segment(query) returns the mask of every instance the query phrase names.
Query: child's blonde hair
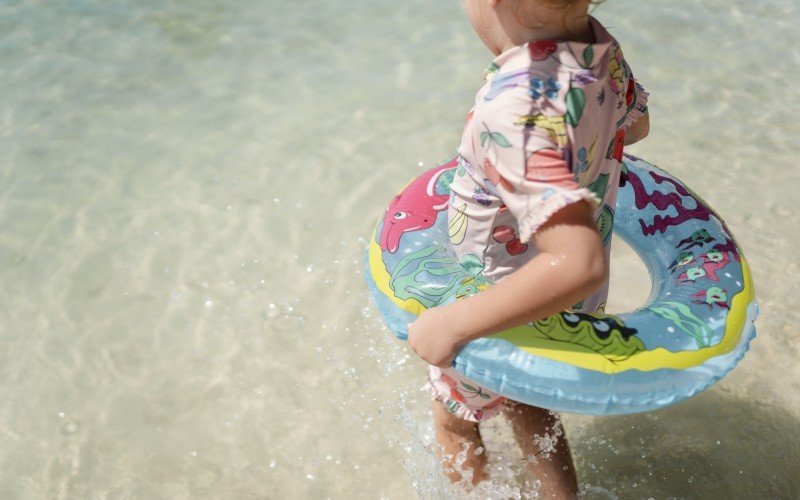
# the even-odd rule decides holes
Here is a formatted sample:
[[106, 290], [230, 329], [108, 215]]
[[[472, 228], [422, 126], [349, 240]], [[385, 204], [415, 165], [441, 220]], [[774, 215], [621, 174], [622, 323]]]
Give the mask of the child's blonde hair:
[[[589, 6], [595, 6], [606, 1], [604, 0], [537, 0], [542, 4], [557, 9], [563, 9], [565, 20], [570, 10], [574, 5], [579, 3], [588, 2]], [[525, 16], [520, 16], [520, 10], [525, 6], [524, 2], [516, 3], [517, 7], [515, 14], [518, 20], [524, 26], [526, 25], [522, 19]]]

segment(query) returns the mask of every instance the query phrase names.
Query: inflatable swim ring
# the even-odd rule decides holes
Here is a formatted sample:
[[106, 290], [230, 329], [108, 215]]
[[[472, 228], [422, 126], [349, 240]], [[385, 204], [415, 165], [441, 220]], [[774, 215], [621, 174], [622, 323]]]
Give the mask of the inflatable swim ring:
[[[453, 362], [457, 371], [488, 388], [517, 401], [554, 410], [592, 414], [620, 414], [647, 411], [673, 404], [708, 388], [732, 369], [745, 353], [755, 335], [754, 323], [758, 310], [748, 264], [726, 225], [704, 202], [676, 178], [641, 159], [625, 155], [616, 211], [604, 210], [597, 223], [605, 239], [613, 228], [644, 260], [652, 279], [652, 290], [646, 306], [621, 315], [591, 314], [568, 311], [468, 343]], [[447, 207], [450, 181], [458, 164], [455, 159], [418, 176], [392, 201], [369, 243], [366, 277], [377, 306], [394, 335], [405, 340], [408, 325], [423, 310], [481, 291], [492, 284], [456, 260], [448, 241], [450, 232], [458, 232], [458, 216], [448, 224]]]

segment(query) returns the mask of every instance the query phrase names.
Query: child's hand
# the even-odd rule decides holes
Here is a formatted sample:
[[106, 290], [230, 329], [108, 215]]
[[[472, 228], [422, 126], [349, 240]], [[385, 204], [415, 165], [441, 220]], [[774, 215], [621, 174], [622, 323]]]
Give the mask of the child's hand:
[[408, 342], [412, 349], [424, 360], [430, 364], [442, 368], [450, 367], [454, 358], [463, 345], [459, 343], [457, 336], [445, 307], [429, 309], [423, 312], [416, 321], [408, 325]]

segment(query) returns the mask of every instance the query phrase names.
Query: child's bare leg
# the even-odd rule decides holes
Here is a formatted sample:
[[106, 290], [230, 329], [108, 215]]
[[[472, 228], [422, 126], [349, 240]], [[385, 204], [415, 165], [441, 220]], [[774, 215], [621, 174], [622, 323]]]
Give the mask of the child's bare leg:
[[515, 437], [527, 460], [529, 469], [542, 482], [539, 492], [545, 498], [571, 499], [577, 497], [578, 488], [576, 472], [569, 447], [559, 419], [554, 413], [547, 410], [519, 403], [508, 402], [506, 413], [512, 426]]
[[[442, 403], [434, 400], [433, 405], [434, 424], [436, 435], [436, 440], [443, 450], [443, 464], [450, 480], [455, 483], [463, 479], [459, 470], [472, 470], [472, 486], [488, 478], [486, 471], [487, 460], [477, 423], [462, 419], [448, 412]], [[464, 452], [466, 446], [466, 456], [464, 462], [456, 468], [456, 461], [460, 453]]]

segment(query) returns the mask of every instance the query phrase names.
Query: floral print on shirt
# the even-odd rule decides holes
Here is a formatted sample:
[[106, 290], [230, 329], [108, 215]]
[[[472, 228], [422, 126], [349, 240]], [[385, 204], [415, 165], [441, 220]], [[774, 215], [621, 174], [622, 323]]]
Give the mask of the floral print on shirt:
[[[585, 201], [591, 205], [605, 241], [609, 246], [625, 135], [625, 127], [647, 112], [647, 94], [635, 80], [618, 43], [593, 17], [591, 21], [596, 43], [537, 41], [515, 47], [499, 55], [485, 72], [486, 82], [476, 95], [475, 104], [468, 116], [459, 150], [459, 168], [452, 184], [452, 194], [448, 213], [451, 223], [451, 242], [457, 255], [479, 256], [483, 267], [482, 275], [497, 282], [537, 255], [537, 248], [528, 240], [556, 212], [568, 204]], [[605, 301], [606, 289], [583, 301], [584, 309], [593, 311]]]

